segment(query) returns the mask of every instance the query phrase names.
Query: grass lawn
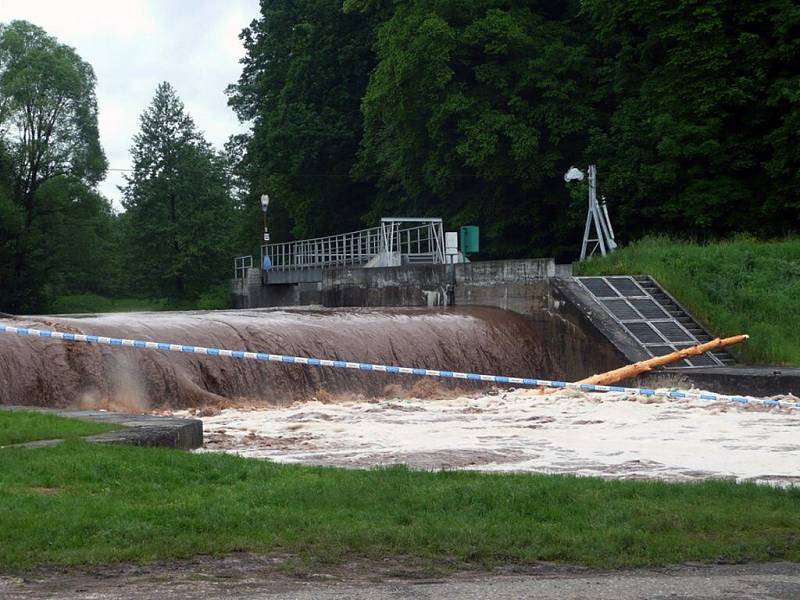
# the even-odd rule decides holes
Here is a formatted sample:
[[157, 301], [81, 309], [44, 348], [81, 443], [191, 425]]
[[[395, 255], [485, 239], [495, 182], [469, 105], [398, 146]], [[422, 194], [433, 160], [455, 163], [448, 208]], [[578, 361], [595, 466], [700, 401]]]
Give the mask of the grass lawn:
[[0, 446], [47, 439], [69, 439], [101, 433], [119, 428], [118, 425], [85, 421], [60, 417], [55, 415], [30, 411], [12, 411], [0, 410]]
[[469, 472], [420, 472], [397, 468], [363, 471], [284, 465], [220, 454], [200, 454], [121, 446], [98, 446], [74, 439], [59, 446], [39, 449], [0, 448], [0, 572], [54, 564], [65, 565], [150, 560], [239, 551], [292, 553], [307, 564], [334, 563], [351, 559], [407, 556], [430, 560], [460, 560], [482, 565], [555, 561], [601, 567], [667, 564], [684, 561], [800, 560], [800, 491], [714, 481], [696, 484], [620, 481], [523, 474], [484, 474]]
[[96, 313], [129, 312], [176, 310], [218, 310], [232, 308], [232, 296], [228, 285], [217, 285], [209, 288], [205, 293], [194, 299], [181, 299], [111, 298], [90, 293], [59, 296], [50, 302], [46, 312], [50, 314], [75, 314]]
[[653, 276], [674, 296], [719, 335], [727, 336], [742, 333], [751, 334], [749, 342], [729, 348], [743, 361], [753, 363], [800, 366], [800, 300], [800, 236], [777, 241], [758, 241], [750, 239], [740, 239], [703, 245], [666, 238], [648, 238], [603, 257], [579, 264], [578, 271], [586, 275], [645, 274]]

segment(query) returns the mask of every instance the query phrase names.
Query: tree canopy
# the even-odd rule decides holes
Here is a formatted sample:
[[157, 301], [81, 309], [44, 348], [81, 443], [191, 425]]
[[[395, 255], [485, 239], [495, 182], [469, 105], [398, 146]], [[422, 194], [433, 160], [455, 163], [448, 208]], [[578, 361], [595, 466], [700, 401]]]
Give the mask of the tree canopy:
[[771, 237], [799, 231], [800, 220], [800, 5], [793, 0], [741, 3], [730, 0], [563, 0], [261, 0], [260, 12], [241, 35], [246, 51], [239, 80], [228, 87], [229, 103], [250, 131], [232, 136], [222, 153], [209, 146], [170, 84], [160, 84], [132, 144], [134, 168], [124, 189], [124, 214], [115, 214], [96, 188], [108, 167], [98, 137], [95, 72], [75, 51], [25, 20], [0, 24], [0, 311], [44, 310], [57, 295], [88, 292], [113, 295], [125, 290], [165, 298], [195, 298], [229, 275], [231, 255], [256, 251], [261, 241], [260, 195], [270, 194], [269, 227], [275, 241], [327, 235], [373, 225], [380, 216], [441, 216], [450, 230], [469, 223], [481, 226], [481, 258], [551, 255], [562, 261], [576, 259], [585, 211], [585, 188], [565, 185], [562, 174], [571, 166], [598, 165], [599, 192], [607, 201], [618, 239], [623, 243], [654, 232], [705, 240], [740, 233]]
[[800, 7], [794, 0], [768, 0], [752, 3], [711, 0], [707, 2], [652, 0], [622, 3], [605, 0], [583, 0], [584, 12], [595, 28], [598, 61], [597, 84], [602, 90], [609, 122], [594, 136], [590, 150], [605, 175], [604, 184], [625, 229], [634, 237], [653, 230], [707, 237], [741, 231], [777, 235], [800, 227], [800, 159], [796, 151], [800, 121]]
[[251, 191], [248, 201], [250, 222], [258, 224], [258, 198], [265, 193], [272, 197], [270, 229], [280, 237], [303, 237], [331, 234], [357, 228], [370, 205], [375, 190], [369, 185], [353, 179], [351, 175], [362, 133], [361, 100], [375, 61], [372, 49], [374, 35], [372, 18], [359, 14], [344, 14], [340, 0], [297, 1], [293, 0], [271, 0], [262, 3], [262, 15], [241, 33], [247, 51], [240, 80], [229, 89], [230, 103], [241, 119], [252, 123], [252, 132], [243, 147]]
[[278, 235], [322, 235], [392, 214], [445, 216], [449, 227], [470, 223], [481, 225], [486, 257], [554, 254], [562, 260], [574, 258], [585, 208], [584, 193], [566, 189], [561, 176], [570, 165], [598, 164], [600, 186], [623, 242], [653, 231], [705, 238], [740, 232], [774, 235], [798, 230], [800, 169], [796, 151], [800, 81], [800, 7], [791, 0], [771, 0], [743, 5], [731, 0], [643, 0], [621, 3], [608, 0], [571, 0], [557, 3], [535, 0], [347, 0], [342, 8], [333, 0], [264, 0], [260, 17], [243, 34], [247, 51], [243, 73], [230, 102], [253, 127], [247, 143], [250, 189], [273, 193], [274, 218], [288, 221]]
[[[92, 227], [109, 216], [107, 201], [92, 195], [91, 188], [105, 176], [106, 160], [98, 138], [95, 78], [92, 68], [71, 48], [60, 43], [40, 28], [25, 21], [14, 21], [8, 24], [0, 24], [0, 269], [4, 285], [0, 286], [0, 305], [8, 310], [35, 310], [44, 308], [48, 293], [58, 292], [61, 284], [92, 285], [62, 274], [80, 272], [81, 267], [73, 261], [83, 262], [87, 256], [70, 251], [76, 247], [73, 237], [79, 230], [61, 228], [66, 224]], [[103, 264], [107, 257], [100, 252], [94, 257], [98, 264]]]
[[80, 58], [73, 49], [60, 43], [40, 28], [25, 21], [15, 21], [7, 25], [0, 24], [0, 121], [4, 144], [12, 160], [17, 192], [23, 200], [28, 223], [34, 208], [36, 190], [47, 179], [63, 175], [74, 177], [89, 185], [95, 184], [103, 178], [107, 164], [99, 142], [95, 91], [95, 76], [91, 66]]
[[135, 135], [132, 149], [133, 171], [127, 178], [123, 203], [127, 211], [129, 272], [140, 290], [159, 296], [174, 297], [196, 296], [218, 281], [227, 270], [233, 250], [230, 245], [233, 210], [222, 160], [200, 134], [171, 84], [164, 82], [158, 86], [151, 104], [142, 114], [140, 131]]

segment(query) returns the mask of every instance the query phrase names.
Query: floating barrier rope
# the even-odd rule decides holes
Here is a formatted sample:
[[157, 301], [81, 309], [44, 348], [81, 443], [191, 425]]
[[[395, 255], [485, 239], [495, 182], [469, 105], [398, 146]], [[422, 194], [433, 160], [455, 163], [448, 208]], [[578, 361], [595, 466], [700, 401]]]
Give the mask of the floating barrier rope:
[[368, 371], [484, 382], [506, 385], [510, 384], [531, 387], [541, 387], [565, 389], [575, 389], [588, 392], [615, 392], [653, 396], [662, 396], [675, 399], [696, 399], [714, 402], [725, 402], [741, 404], [757, 404], [773, 407], [800, 409], [800, 401], [796, 402], [764, 398], [754, 398], [695, 391], [623, 387], [504, 376], [396, 366], [265, 353], [261, 353], [168, 343], [99, 336], [10, 326], [0, 324], [0, 333], [56, 339], [67, 341], [165, 351], [272, 362]]

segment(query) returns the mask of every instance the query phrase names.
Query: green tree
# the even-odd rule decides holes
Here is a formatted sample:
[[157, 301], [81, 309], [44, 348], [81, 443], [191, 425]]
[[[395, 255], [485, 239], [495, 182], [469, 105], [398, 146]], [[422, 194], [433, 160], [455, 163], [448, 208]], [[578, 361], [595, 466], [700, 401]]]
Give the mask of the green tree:
[[15, 268], [17, 252], [16, 246], [18, 242], [23, 220], [21, 211], [14, 201], [13, 191], [14, 177], [12, 165], [0, 141], [0, 283], [0, 311], [5, 307], [14, 306], [17, 302], [14, 286], [15, 278]]
[[261, 16], [241, 33], [246, 50], [243, 71], [238, 83], [229, 89], [230, 103], [243, 121], [252, 123], [252, 132], [240, 155], [249, 190], [242, 215], [246, 220], [246, 228], [257, 240], [260, 220], [258, 202], [262, 193], [270, 194], [270, 228], [277, 239], [325, 235], [359, 227], [373, 196], [372, 185], [352, 181], [351, 174], [362, 132], [360, 104], [374, 60], [372, 46], [374, 33], [373, 18], [359, 13], [342, 13], [341, 0], [264, 0], [261, 5]]
[[[73, 49], [59, 42], [40, 28], [25, 21], [15, 21], [0, 25], [0, 218], [0, 256], [4, 290], [0, 301], [7, 310], [40, 310], [46, 307], [46, 283], [54, 273], [45, 266], [67, 271], [73, 265], [51, 260], [42, 261], [45, 226], [36, 220], [48, 212], [39, 205], [44, 196], [39, 192], [48, 184], [52, 193], [59, 184], [70, 187], [64, 192], [74, 196], [77, 187], [81, 187], [80, 195], [86, 195], [105, 174], [106, 160], [98, 139], [95, 77], [91, 66], [82, 60]], [[47, 238], [49, 250], [62, 256], [74, 242], [69, 235]], [[100, 205], [94, 204], [99, 212], [92, 217], [102, 217]]]
[[594, 133], [590, 152], [600, 164], [601, 182], [616, 208], [619, 229], [634, 238], [648, 231], [666, 231], [699, 237], [722, 235], [738, 231], [774, 234], [800, 227], [800, 160], [796, 151], [800, 125], [800, 6], [794, 0], [771, 0], [743, 3], [726, 0], [640, 0], [620, 3], [609, 0], [583, 0], [584, 12], [594, 25], [600, 59], [600, 88], [611, 113], [608, 126]]
[[25, 209], [26, 223], [30, 224], [35, 206], [36, 190], [49, 178], [65, 175], [75, 177], [91, 186], [103, 179], [107, 165], [98, 136], [94, 73], [90, 65], [82, 60], [73, 49], [60, 43], [40, 28], [25, 21], [15, 21], [7, 25], [0, 25], [0, 97], [4, 98], [0, 110], [3, 124], [12, 125], [2, 129], [4, 140], [14, 166], [16, 190]]
[[416, 0], [396, 4], [390, 18], [379, 28], [377, 48], [379, 62], [371, 77], [363, 103], [365, 127], [357, 173], [376, 182], [381, 193], [372, 213], [406, 212], [447, 217], [450, 226], [469, 223], [480, 224], [488, 256], [514, 256], [561, 251], [578, 236], [579, 212], [573, 211], [561, 177], [567, 166], [583, 159], [588, 129], [592, 122], [591, 61], [585, 44], [586, 24], [579, 18], [577, 2], [554, 3], [523, 0]]
[[134, 137], [132, 150], [133, 172], [127, 179], [123, 203], [127, 211], [129, 265], [141, 291], [173, 298], [194, 298], [229, 275], [231, 251], [230, 242], [233, 208], [227, 187], [228, 180], [224, 170], [225, 160], [216, 154], [197, 129], [171, 85], [165, 82], [158, 86], [153, 101], [141, 116], [141, 129]]
[[51, 298], [67, 294], [93, 293], [112, 296], [115, 292], [116, 274], [115, 269], [117, 248], [113, 244], [113, 216], [109, 202], [102, 196], [74, 178], [62, 176], [51, 178], [42, 185], [37, 192], [37, 202], [32, 226], [30, 232], [32, 243], [30, 247], [31, 268], [41, 272]]

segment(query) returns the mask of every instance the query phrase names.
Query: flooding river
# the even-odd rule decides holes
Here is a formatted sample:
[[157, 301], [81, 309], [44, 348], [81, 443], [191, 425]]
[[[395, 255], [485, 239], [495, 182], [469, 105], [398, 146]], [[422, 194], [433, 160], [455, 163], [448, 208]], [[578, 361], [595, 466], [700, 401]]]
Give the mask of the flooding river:
[[[554, 343], [551, 335], [538, 323], [516, 314], [492, 308], [470, 308], [454, 310], [407, 309], [267, 310], [134, 313], [94, 315], [75, 317], [24, 317], [0, 319], [3, 323], [72, 332], [279, 354], [508, 375], [564, 377], [576, 374], [574, 360], [565, 360], [565, 347]], [[413, 386], [419, 378], [334, 369], [92, 345], [2, 334], [0, 338], [0, 404], [105, 407], [120, 410], [146, 410], [150, 408], [241, 405], [254, 403], [271, 406], [311, 399], [321, 391], [383, 396], [386, 386]], [[463, 389], [478, 389], [475, 384], [460, 383]]]
[[[795, 484], [800, 476], [800, 416], [728, 406], [565, 391], [548, 396], [534, 396], [527, 390], [492, 390], [488, 386], [384, 374], [65, 342], [50, 339], [0, 335], [0, 403], [95, 408], [128, 411], [172, 411], [204, 417], [207, 451], [221, 451], [280, 461], [361, 468], [401, 462], [415, 467], [570, 473], [614, 478], [649, 477], [679, 480], [721, 477]], [[543, 315], [534, 320], [494, 308], [449, 310], [411, 309], [264, 310], [165, 313], [136, 313], [73, 317], [23, 317], [0, 319], [1, 323], [73, 332], [259, 352], [508, 375], [573, 379], [603, 368], [590, 339], [555, 316]]]
[[800, 484], [800, 411], [686, 400], [680, 401], [615, 393], [593, 394], [567, 390], [545, 396], [535, 396], [524, 390], [435, 399], [428, 398], [382, 399], [370, 402], [338, 401], [314, 401], [268, 410], [229, 409], [205, 418], [206, 452], [227, 452], [281, 462], [359, 468], [403, 463], [417, 468], [560, 473], [616, 479], [659, 479], [677, 481], [723, 478], [787, 485]]

